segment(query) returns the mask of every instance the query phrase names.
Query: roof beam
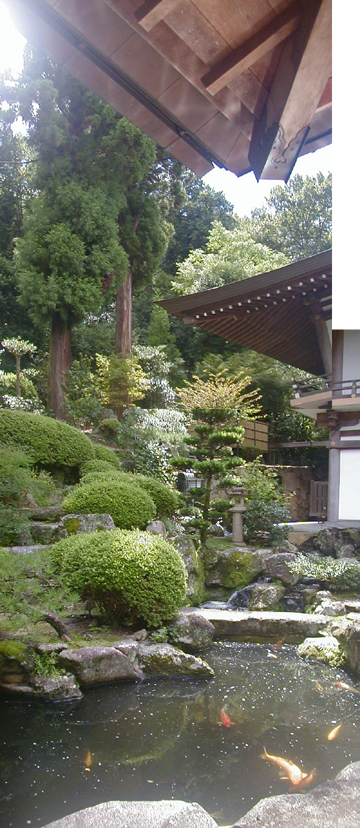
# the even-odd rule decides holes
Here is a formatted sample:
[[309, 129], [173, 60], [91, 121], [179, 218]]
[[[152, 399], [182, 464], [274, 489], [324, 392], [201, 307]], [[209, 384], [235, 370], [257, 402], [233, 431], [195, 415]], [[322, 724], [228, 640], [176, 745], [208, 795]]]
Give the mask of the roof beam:
[[303, 13], [297, 30], [287, 42], [284, 47], [270, 92], [260, 120], [255, 123], [249, 154], [249, 159], [257, 179], [277, 179], [287, 181], [308, 134], [310, 122], [317, 108], [328, 79], [331, 75], [331, 0], [303, 0]]
[[299, 2], [295, 2], [287, 8], [253, 36], [246, 41], [210, 70], [202, 79], [207, 91], [214, 95], [222, 89], [261, 58], [268, 53], [295, 31], [298, 25], [301, 13], [301, 8]]
[[147, 0], [135, 13], [135, 17], [139, 24], [147, 31], [151, 31], [167, 14], [173, 10], [179, 1], [180, 0]]

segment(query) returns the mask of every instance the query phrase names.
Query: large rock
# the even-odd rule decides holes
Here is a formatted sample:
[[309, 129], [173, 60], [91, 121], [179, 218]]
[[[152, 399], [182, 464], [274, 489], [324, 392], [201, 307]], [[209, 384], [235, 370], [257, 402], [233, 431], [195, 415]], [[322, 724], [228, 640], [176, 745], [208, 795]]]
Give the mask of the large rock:
[[104, 802], [98, 805], [84, 809], [44, 826], [44, 828], [217, 828], [217, 824], [203, 808], [196, 803], [190, 803], [177, 800], [168, 801], [162, 800], [157, 802], [149, 801], [138, 802], [134, 801], [121, 802], [117, 801]]
[[187, 654], [168, 644], [157, 644], [149, 645], [144, 643], [140, 645], [138, 653], [139, 663], [146, 676], [171, 676], [182, 675], [210, 677], [214, 677], [214, 672], [207, 662], [193, 655]]
[[260, 575], [265, 570], [267, 559], [273, 556], [272, 550], [266, 549], [253, 550], [245, 547], [232, 546], [224, 549], [205, 548], [205, 582], [206, 586], [220, 585], [229, 589], [244, 588]]
[[215, 630], [211, 622], [207, 619], [199, 612], [182, 609], [177, 616], [168, 626], [171, 641], [190, 653], [202, 651], [210, 647]]
[[256, 610], [260, 611], [265, 610], [278, 610], [280, 607], [280, 602], [284, 595], [286, 590], [282, 584], [272, 584], [267, 583], [263, 584], [256, 584], [253, 591], [251, 601], [249, 605], [249, 610]]
[[330, 598], [324, 598], [320, 603], [314, 610], [314, 614], [319, 614], [326, 615], [334, 617], [338, 616], [342, 616], [346, 614], [346, 607], [344, 602]]
[[73, 673], [81, 686], [88, 686], [100, 683], [104, 683], [123, 680], [138, 680], [142, 678], [142, 674], [137, 665], [130, 661], [130, 659], [119, 650], [114, 647], [87, 647], [72, 650], [70, 649], [63, 651], [59, 656], [59, 663], [66, 668], [69, 672]]
[[338, 774], [334, 781], [327, 782], [313, 789], [306, 794], [287, 794], [269, 797], [260, 801], [244, 816], [236, 822], [233, 828], [359, 828], [360, 822], [360, 761], [348, 766]]
[[340, 644], [345, 655], [347, 665], [356, 673], [360, 675], [360, 620], [355, 617], [341, 618], [335, 620], [331, 622], [331, 633], [336, 637]]
[[108, 514], [104, 513], [105, 514], [68, 514], [60, 520], [59, 531], [63, 531], [65, 536], [81, 533], [89, 533], [99, 531], [115, 530], [115, 525], [112, 517]]
[[201, 603], [205, 597], [204, 569], [200, 555], [192, 538], [185, 534], [178, 534], [173, 540], [173, 544], [181, 555], [184, 561], [188, 576], [187, 590], [186, 595], [189, 602], [195, 605]]
[[30, 526], [30, 533], [33, 540], [36, 543], [44, 545], [49, 545], [65, 537], [66, 537], [66, 531], [60, 523], [54, 523], [38, 521], [33, 521]]
[[82, 694], [78, 687], [73, 675], [63, 675], [55, 678], [36, 675], [31, 678], [31, 684], [35, 691], [37, 696], [49, 701], [68, 701], [82, 698]]
[[274, 554], [267, 558], [265, 564], [265, 574], [274, 579], [279, 579], [287, 586], [293, 586], [299, 581], [299, 575], [291, 570], [291, 565], [295, 562], [297, 555], [286, 552], [280, 552], [275, 554]]
[[306, 657], [328, 663], [334, 667], [342, 666], [345, 662], [344, 654], [338, 640], [332, 635], [327, 636], [308, 638], [298, 646], [298, 654], [302, 657]]
[[160, 535], [166, 539], [167, 535], [166, 527], [165, 526], [162, 520], [154, 520], [146, 526], [146, 531], [155, 535]]

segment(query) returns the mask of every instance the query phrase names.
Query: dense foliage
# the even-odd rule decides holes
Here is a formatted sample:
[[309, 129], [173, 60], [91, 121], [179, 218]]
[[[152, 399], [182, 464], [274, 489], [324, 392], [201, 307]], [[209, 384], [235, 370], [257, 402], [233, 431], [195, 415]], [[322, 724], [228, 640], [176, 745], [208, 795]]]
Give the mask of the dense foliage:
[[230, 473], [239, 463], [239, 459], [233, 451], [243, 439], [244, 429], [240, 420], [253, 419], [258, 409], [258, 391], [248, 391], [249, 378], [243, 375], [230, 377], [225, 369], [217, 374], [210, 374], [206, 382], [195, 376], [192, 383], [186, 382], [184, 389], [177, 389], [182, 406], [192, 415], [193, 421], [189, 436], [184, 440], [188, 447], [188, 454], [174, 459], [173, 463], [178, 469], [194, 471], [202, 478], [202, 486], [191, 492], [196, 505], [201, 510], [201, 517], [196, 517], [192, 522], [193, 526], [199, 528], [201, 541], [205, 542], [210, 525], [218, 519], [224, 510], [228, 510], [230, 503], [223, 500], [212, 500], [213, 488], [226, 487]]
[[156, 506], [151, 497], [142, 489], [134, 484], [118, 481], [112, 477], [110, 486], [107, 477], [75, 487], [65, 498], [63, 502], [64, 512], [68, 514], [75, 513], [93, 513], [98, 514], [103, 513], [110, 514], [116, 526], [122, 529], [145, 528], [154, 518], [156, 514]]
[[131, 486], [135, 486], [143, 490], [148, 493], [154, 502], [156, 507], [156, 517], [159, 518], [172, 515], [179, 506], [180, 500], [179, 493], [162, 482], [154, 478], [139, 474], [134, 474], [119, 470], [104, 462], [92, 461], [84, 465], [84, 473], [81, 480], [82, 485], [86, 485], [98, 481], [107, 481], [110, 489], [113, 481], [117, 481]]
[[82, 599], [94, 601], [108, 621], [132, 626], [145, 625], [152, 627], [160, 626], [163, 622], [171, 619], [184, 602], [186, 580], [184, 563], [179, 553], [165, 539], [143, 532], [114, 531], [110, 532], [74, 536], [55, 544], [52, 550], [53, 561], [62, 581], [70, 588], [79, 593]]
[[308, 554], [299, 557], [289, 565], [291, 569], [302, 577], [311, 578], [319, 582], [327, 588], [334, 591], [343, 589], [358, 592], [360, 591], [360, 561], [348, 559], [337, 560], [330, 557], [325, 557], [315, 554]]
[[21, 448], [29, 455], [33, 464], [41, 467], [78, 468], [87, 460], [92, 459], [95, 455], [93, 445], [88, 437], [73, 427], [45, 416], [20, 411], [0, 410], [0, 441], [13, 446]]
[[102, 445], [98, 443], [94, 443], [94, 449], [95, 457], [98, 461], [102, 461], [107, 463], [118, 469], [119, 467], [119, 462], [116, 453], [110, 448], [106, 446]]

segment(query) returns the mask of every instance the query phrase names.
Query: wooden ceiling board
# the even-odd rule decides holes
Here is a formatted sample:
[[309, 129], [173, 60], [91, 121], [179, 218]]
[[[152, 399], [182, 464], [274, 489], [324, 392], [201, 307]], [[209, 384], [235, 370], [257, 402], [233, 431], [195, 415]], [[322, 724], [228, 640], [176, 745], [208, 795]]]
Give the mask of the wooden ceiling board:
[[268, 1], [266, 0], [221, 0], [221, 4], [216, 0], [192, 0], [195, 6], [201, 11], [205, 18], [210, 19], [214, 27], [229, 45], [233, 49], [240, 45], [243, 41], [254, 35], [259, 28], [259, 20], [263, 26], [276, 16]]
[[197, 153], [187, 144], [183, 140], [179, 138], [174, 143], [167, 146], [167, 150], [177, 158], [186, 166], [193, 170], [197, 175], [201, 177], [214, 168], [212, 164], [208, 162]]
[[165, 19], [166, 24], [184, 41], [205, 64], [212, 65], [220, 60], [228, 54], [229, 48], [228, 44], [206, 18], [199, 11], [190, 0], [180, 0], [172, 12], [167, 15]]
[[64, 66], [69, 72], [81, 82], [86, 83], [100, 98], [116, 108], [122, 114], [156, 141], [160, 146], [165, 147], [174, 142], [176, 134], [139, 103], [136, 99], [123, 89], [84, 56], [77, 52]]
[[[248, 159], [248, 153], [250, 144], [245, 135], [240, 135], [226, 159], [226, 162], [229, 168], [234, 171], [236, 175], [243, 175], [250, 171], [251, 169]], [[244, 202], [244, 211], [246, 207]]]
[[196, 133], [197, 137], [225, 160], [229, 155], [235, 144], [239, 136], [238, 131], [235, 126], [228, 121], [221, 113], [219, 113], [200, 129]]
[[280, 43], [269, 53], [252, 64], [251, 69], [253, 73], [267, 90], [270, 91], [277, 69], [282, 52], [284, 47], [284, 43]]
[[159, 102], [168, 110], [174, 114], [181, 122], [190, 128], [193, 132], [197, 132], [200, 128], [214, 117], [218, 112], [217, 107], [202, 96], [200, 92], [193, 87], [186, 79], [180, 78], [158, 98]]
[[256, 118], [260, 118], [264, 106], [268, 95], [268, 91], [254, 74], [252, 70], [248, 69], [229, 84], [231, 90], [247, 107], [254, 115]]
[[55, 9], [62, 17], [70, 22], [76, 28], [104, 54], [108, 57], [132, 36], [133, 30], [106, 4], [100, 0], [86, 0], [86, 4], [81, 0], [56, 0]]
[[17, 10], [12, 10], [12, 16], [19, 30], [27, 40], [46, 54], [47, 54], [61, 66], [65, 63], [68, 58], [77, 51], [55, 31], [43, 21], [38, 19], [30, 10], [25, 9], [22, 13], [18, 15]]
[[164, 59], [161, 55], [137, 34], [133, 33], [132, 37], [128, 40], [116, 51], [112, 55], [112, 61], [117, 65], [156, 99], [179, 79], [180, 76], [176, 69]]

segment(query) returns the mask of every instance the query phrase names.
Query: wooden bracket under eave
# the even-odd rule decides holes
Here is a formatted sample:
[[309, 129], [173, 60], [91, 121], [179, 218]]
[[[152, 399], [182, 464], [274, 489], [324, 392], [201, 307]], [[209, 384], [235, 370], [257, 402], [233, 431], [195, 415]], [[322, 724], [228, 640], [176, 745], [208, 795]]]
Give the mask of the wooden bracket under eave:
[[150, 31], [169, 13], [173, 10], [180, 0], [147, 0], [135, 13], [135, 18], [145, 31]]
[[202, 79], [207, 91], [214, 95], [249, 68], [258, 60], [271, 51], [293, 33], [298, 26], [301, 14], [301, 7], [298, 1], [293, 3], [258, 32], [242, 44], [208, 72]]

